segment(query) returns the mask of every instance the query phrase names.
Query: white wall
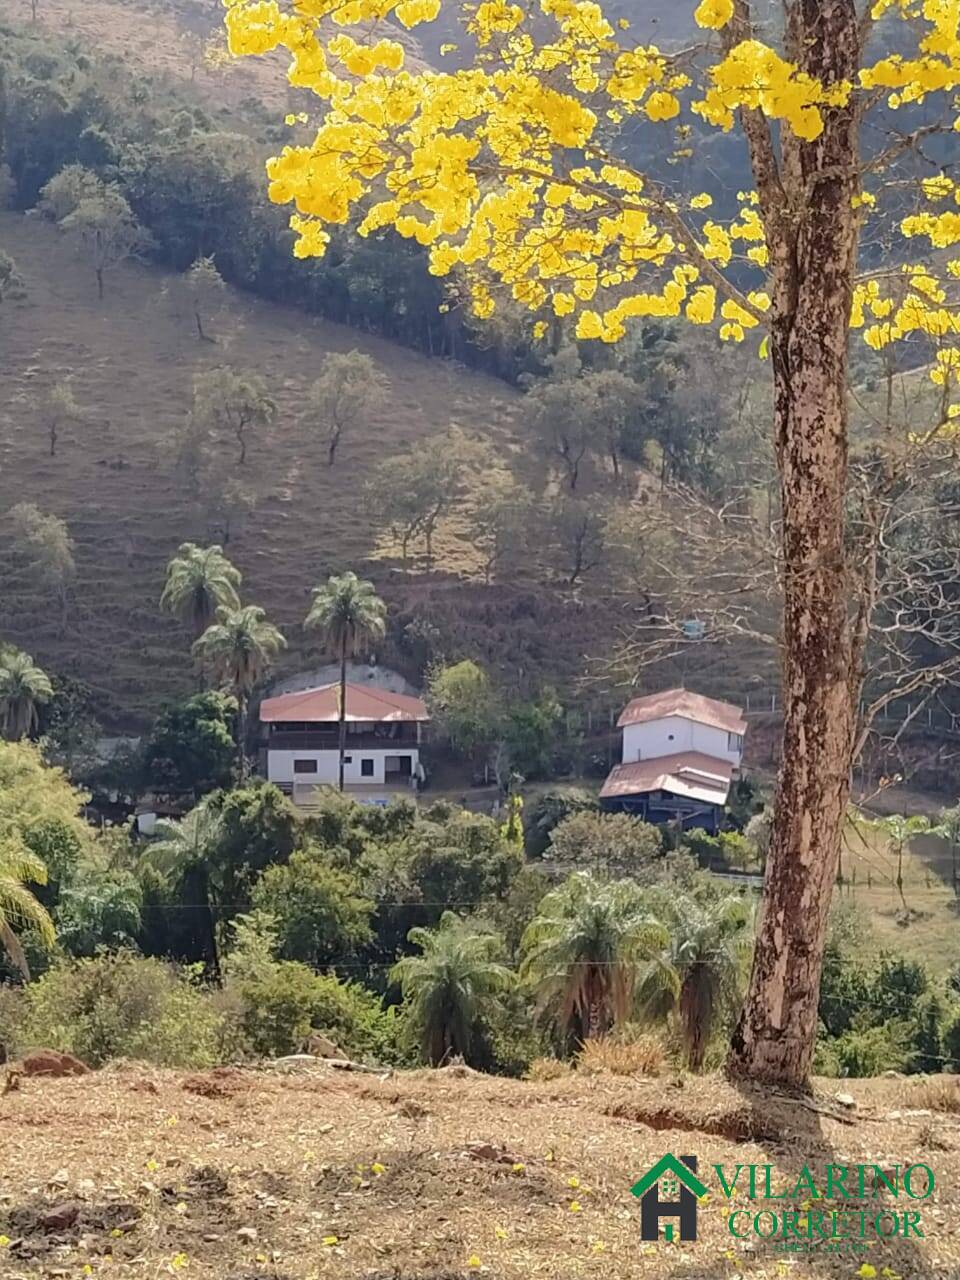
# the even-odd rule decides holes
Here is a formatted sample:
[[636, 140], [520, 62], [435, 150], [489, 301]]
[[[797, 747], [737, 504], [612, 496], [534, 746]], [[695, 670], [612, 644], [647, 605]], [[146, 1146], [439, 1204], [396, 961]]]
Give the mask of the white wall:
[[[339, 753], [335, 750], [281, 750], [269, 749], [267, 753], [267, 776], [270, 781], [280, 783], [296, 783], [300, 786], [334, 784], [338, 782]], [[374, 785], [386, 782], [385, 762], [386, 756], [412, 756], [411, 771], [416, 773], [419, 756], [416, 746], [405, 746], [401, 749], [396, 747], [389, 750], [370, 749], [347, 751], [344, 775], [345, 785], [356, 784]], [[317, 773], [294, 773], [294, 760], [315, 759], [318, 763]], [[361, 775], [361, 759], [372, 759], [374, 763], [373, 775]], [[392, 775], [390, 781], [402, 782], [400, 775]]]
[[742, 740], [739, 748], [728, 746], [728, 731], [701, 724], [685, 718], [675, 716], [624, 727], [622, 762], [627, 763], [665, 756], [680, 752], [697, 751], [727, 761], [737, 767], [742, 757]]

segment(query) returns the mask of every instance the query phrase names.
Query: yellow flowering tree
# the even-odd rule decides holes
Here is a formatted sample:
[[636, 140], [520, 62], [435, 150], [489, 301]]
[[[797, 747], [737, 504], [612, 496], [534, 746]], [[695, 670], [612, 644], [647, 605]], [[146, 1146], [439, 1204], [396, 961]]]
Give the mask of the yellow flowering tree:
[[[812, 1053], [825, 926], [857, 739], [857, 714], [867, 628], [859, 572], [847, 539], [848, 348], [851, 323], [875, 349], [911, 336], [939, 350], [934, 371], [947, 389], [957, 381], [960, 315], [950, 290], [960, 265], [948, 252], [960, 239], [958, 187], [935, 165], [908, 199], [900, 167], [894, 205], [883, 176], [921, 138], [957, 127], [954, 95], [960, 86], [960, 0], [878, 0], [859, 12], [855, 0], [784, 0], [782, 28], [774, 44], [765, 39], [748, 0], [701, 0], [694, 10], [703, 45], [676, 54], [632, 40], [627, 22], [612, 23], [593, 0], [481, 0], [462, 11], [470, 50], [446, 70], [404, 71], [402, 47], [390, 33], [438, 19], [442, 0], [225, 0], [229, 45], [234, 54], [261, 54], [283, 45], [290, 53], [289, 81], [315, 94], [319, 106], [312, 141], [287, 147], [268, 164], [270, 199], [292, 205], [297, 256], [322, 255], [332, 228], [349, 224], [365, 236], [386, 227], [429, 248], [431, 272], [451, 278], [478, 318], [490, 317], [504, 295], [528, 309], [537, 335], [564, 316], [578, 338], [616, 343], [636, 317], [683, 317], [735, 342], [762, 330], [775, 384], [775, 438], [782, 502], [784, 749], [776, 800], [776, 819], [750, 988], [731, 1050], [731, 1071], [799, 1084], [808, 1074]], [[622, 158], [621, 131], [637, 122], [674, 131], [707, 127], [744, 134], [755, 183], [732, 220], [715, 215], [710, 192], [681, 197]], [[889, 218], [893, 209], [902, 239], [924, 245], [925, 262], [858, 280], [858, 244], [866, 220]], [[863, 138], [880, 121], [872, 136], [890, 140], [866, 158]], [[907, 125], [888, 127], [895, 110]]]

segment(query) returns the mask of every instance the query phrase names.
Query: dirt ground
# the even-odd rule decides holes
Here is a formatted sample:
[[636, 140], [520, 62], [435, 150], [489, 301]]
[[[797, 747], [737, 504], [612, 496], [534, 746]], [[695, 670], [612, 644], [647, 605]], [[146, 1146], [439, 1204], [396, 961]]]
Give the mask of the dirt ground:
[[[372, 1280], [451, 1280], [455, 1277], [655, 1277], [673, 1280], [784, 1276], [937, 1277], [953, 1280], [960, 1274], [960, 1241], [957, 1229], [960, 1126], [956, 1115], [930, 1111], [931, 1086], [917, 1081], [820, 1082], [813, 1104], [737, 1091], [718, 1079], [565, 1078], [551, 1083], [516, 1082], [441, 1069], [379, 1077], [347, 1074], [319, 1065], [303, 1076], [230, 1068], [189, 1075], [130, 1065], [71, 1080], [26, 1080], [0, 1100], [0, 1277], [12, 1280], [108, 1274], [117, 1280], [174, 1275], [222, 1280], [297, 1280], [333, 1276]], [[922, 1206], [925, 1239], [872, 1245], [865, 1254], [783, 1253], [768, 1243], [737, 1242], [727, 1227], [727, 1205], [717, 1191], [700, 1203], [697, 1242], [643, 1244], [632, 1184], [666, 1152], [697, 1154], [701, 1173], [712, 1165], [771, 1164], [775, 1187], [830, 1163], [927, 1164], [935, 1170], [936, 1190]], [[833, 1097], [844, 1090], [854, 1096], [854, 1108]], [[959, 1095], [955, 1080], [947, 1085], [952, 1105]]]

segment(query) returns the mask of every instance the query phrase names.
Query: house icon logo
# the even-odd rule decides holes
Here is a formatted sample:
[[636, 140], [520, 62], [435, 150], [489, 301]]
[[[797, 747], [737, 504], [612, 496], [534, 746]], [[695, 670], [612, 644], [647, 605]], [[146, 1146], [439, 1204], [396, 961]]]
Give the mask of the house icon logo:
[[[683, 1241], [695, 1241], [697, 1237], [697, 1211], [699, 1198], [707, 1194], [707, 1187], [696, 1177], [697, 1157], [690, 1155], [677, 1156], [667, 1153], [631, 1187], [631, 1192], [641, 1203], [641, 1239], [655, 1243], [660, 1237], [660, 1217], [679, 1218], [679, 1239]], [[669, 1243], [676, 1239], [674, 1223], [664, 1225], [663, 1238]]]

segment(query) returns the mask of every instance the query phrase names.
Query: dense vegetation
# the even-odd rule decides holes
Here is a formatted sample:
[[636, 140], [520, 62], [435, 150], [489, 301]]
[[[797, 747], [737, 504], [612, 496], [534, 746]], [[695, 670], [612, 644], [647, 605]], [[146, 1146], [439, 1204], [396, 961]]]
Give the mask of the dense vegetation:
[[[581, 1054], [596, 1065], [607, 1044], [611, 1061], [654, 1069], [665, 1057], [696, 1071], [717, 1062], [742, 990], [752, 937], [751, 901], [697, 868], [715, 852], [702, 834], [668, 853], [661, 833], [634, 819], [600, 814], [585, 793], [547, 793], [521, 828], [442, 803], [368, 808], [330, 791], [317, 811], [300, 816], [274, 786], [258, 781], [225, 787], [233, 760], [230, 701], [210, 692], [163, 717], [149, 748], [192, 741], [191, 755], [167, 748], [199, 798], [181, 819], [161, 821], [149, 839], [124, 826], [91, 827], [81, 817], [86, 798], [27, 741], [0, 743], [0, 935], [7, 951], [0, 995], [0, 1041], [9, 1053], [44, 1046], [71, 1051], [95, 1066], [116, 1057], [139, 1057], [169, 1065], [199, 1065], [297, 1052], [313, 1030], [329, 1037], [344, 1055], [394, 1065], [462, 1059], [487, 1071], [544, 1074]], [[937, 982], [921, 964], [878, 953], [857, 914], [841, 909], [832, 931], [822, 997], [818, 1068], [829, 1074], [874, 1074], [889, 1069], [927, 1071], [960, 1065], [960, 997], [951, 982]]]
[[[349, 1055], [394, 1063], [465, 1061], [503, 1073], [544, 1072], [606, 1044], [662, 1053], [695, 1072], [717, 1062], [741, 1002], [753, 939], [750, 901], [698, 869], [765, 866], [773, 817], [744, 790], [734, 831], [668, 837], [628, 817], [598, 813], [588, 792], [543, 795], [520, 827], [522, 781], [601, 771], [569, 694], [536, 671], [516, 679], [443, 634], [425, 610], [393, 626], [370, 584], [332, 564], [302, 622], [346, 674], [346, 659], [386, 637], [427, 689], [437, 723], [462, 772], [494, 778], [504, 807], [496, 820], [442, 802], [369, 811], [332, 794], [305, 818], [273, 787], [249, 779], [250, 710], [287, 641], [274, 616], [244, 600], [242, 577], [223, 552], [256, 504], [256, 456], [282, 424], [285, 403], [269, 377], [234, 363], [194, 371], [188, 413], [157, 445], [161, 464], [196, 510], [197, 529], [170, 562], [160, 604], [183, 629], [203, 689], [166, 705], [141, 743], [104, 761], [95, 750], [97, 698], [12, 648], [0, 652], [0, 768], [0, 933], [10, 985], [0, 992], [0, 1039], [16, 1049], [48, 1042], [98, 1064], [123, 1054], [181, 1066], [292, 1052], [319, 1030]], [[712, 384], [717, 358], [669, 321], [649, 320], [614, 350], [578, 343], [558, 312], [534, 343], [509, 305], [484, 329], [466, 317], [456, 280], [441, 285], [419, 247], [386, 231], [364, 238], [339, 231], [324, 259], [295, 264], [285, 221], [263, 203], [252, 161], [286, 138], [255, 106], [214, 114], [187, 91], [137, 76], [127, 64], [31, 33], [9, 31], [0, 62], [4, 199], [57, 227], [105, 307], [122, 264], [132, 259], [172, 269], [162, 299], [202, 346], [219, 344], [228, 285], [485, 369], [524, 390], [520, 466], [451, 421], [423, 444], [387, 457], [365, 477], [364, 496], [377, 512], [373, 538], [393, 539], [401, 571], [436, 569], [443, 523], [461, 518], [477, 556], [470, 569], [484, 585], [523, 580], [535, 545], [552, 589], [581, 607], [586, 584], [603, 583], [593, 601], [633, 606], [642, 627], [665, 629], [656, 656], [675, 657], [677, 619], [710, 608], [709, 563], [723, 554], [724, 574], [746, 578], [762, 544], [737, 542], [737, 519], [769, 532], [779, 518], [770, 451], [758, 429], [769, 398], [763, 375]], [[819, 1068], [832, 1074], [933, 1070], [959, 1063], [958, 993], [916, 963], [876, 953], [860, 924], [839, 915], [829, 941], [820, 1002]], [[391, 382], [370, 356], [355, 349], [320, 360], [303, 407], [329, 471], [390, 406]], [[52, 623], [65, 635], [76, 603], [76, 547], [68, 522], [26, 500], [11, 508], [4, 571], [46, 598]], [[91, 418], [67, 381], [44, 389], [41, 450], [54, 461]], [[119, 816], [143, 792], [171, 799], [176, 813], [144, 839], [123, 820], [97, 831], [79, 817], [88, 797], [73, 786], [90, 787], [98, 810]], [[901, 525], [891, 562], [938, 540], [950, 516], [923, 504], [922, 518]], [[778, 596], [753, 578], [739, 634], [765, 631]], [[904, 920], [910, 920], [901, 867], [907, 838], [932, 824], [887, 820]], [[692, 184], [714, 159], [692, 146], [668, 157], [630, 155], [648, 168], [689, 159]], [[25, 283], [13, 258], [0, 252], [0, 300], [24, 298]], [[647, 656], [631, 637], [606, 682], [634, 674]], [[912, 579], [903, 592], [912, 611], [928, 608]], [[877, 390], [879, 364], [861, 360], [867, 391]], [[950, 503], [950, 478], [933, 476], [933, 491]], [[858, 441], [869, 473], [874, 438]], [[950, 638], [922, 633], [934, 652]]]

